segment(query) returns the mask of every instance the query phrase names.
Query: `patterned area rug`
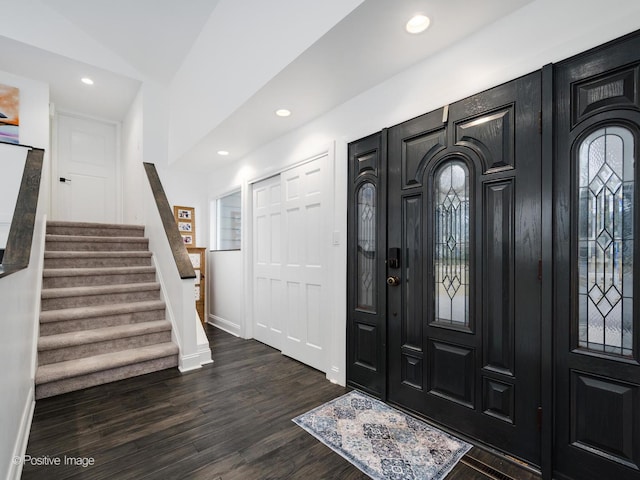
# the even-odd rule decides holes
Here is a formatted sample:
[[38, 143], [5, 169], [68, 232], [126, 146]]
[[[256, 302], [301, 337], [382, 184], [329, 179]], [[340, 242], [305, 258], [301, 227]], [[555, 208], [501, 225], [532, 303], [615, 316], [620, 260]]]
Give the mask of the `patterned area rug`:
[[439, 480], [445, 477], [463, 455], [470, 449], [471, 445], [359, 392], [354, 391], [342, 396], [293, 419], [295, 423], [348, 460], [373, 479], [414, 480]]

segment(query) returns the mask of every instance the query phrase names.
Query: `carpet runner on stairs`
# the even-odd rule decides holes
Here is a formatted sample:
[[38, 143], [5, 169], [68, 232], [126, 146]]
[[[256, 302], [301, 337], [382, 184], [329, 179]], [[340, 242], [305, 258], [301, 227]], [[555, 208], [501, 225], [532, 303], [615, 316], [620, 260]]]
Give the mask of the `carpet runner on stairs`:
[[36, 400], [105, 383], [178, 366], [178, 348], [171, 340], [171, 325], [165, 315], [165, 305], [162, 301], [143, 226], [49, 221], [47, 225], [44, 262], [40, 323], [40, 337], [38, 343], [38, 368], [36, 374]]

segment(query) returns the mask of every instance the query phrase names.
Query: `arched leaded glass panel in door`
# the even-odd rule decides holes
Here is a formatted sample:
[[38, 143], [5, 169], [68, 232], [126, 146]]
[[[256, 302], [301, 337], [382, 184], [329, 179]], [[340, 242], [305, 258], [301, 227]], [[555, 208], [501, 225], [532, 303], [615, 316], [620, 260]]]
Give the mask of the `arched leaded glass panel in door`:
[[578, 253], [578, 347], [595, 351], [623, 356], [631, 356], [633, 345], [633, 281], [634, 142], [634, 137], [627, 128], [612, 126], [597, 130], [583, 140], [578, 149]]
[[469, 326], [469, 298], [470, 294], [469, 273], [469, 252], [470, 230], [469, 218], [470, 212], [469, 173], [467, 165], [462, 161], [455, 159], [444, 162], [435, 172], [433, 185], [434, 195], [433, 229], [434, 235], [433, 254], [435, 322], [458, 326]]
[[372, 312], [376, 311], [376, 299], [375, 294], [376, 278], [376, 188], [372, 183], [366, 182], [359, 189], [357, 195], [357, 216], [356, 220], [357, 252], [357, 308]]

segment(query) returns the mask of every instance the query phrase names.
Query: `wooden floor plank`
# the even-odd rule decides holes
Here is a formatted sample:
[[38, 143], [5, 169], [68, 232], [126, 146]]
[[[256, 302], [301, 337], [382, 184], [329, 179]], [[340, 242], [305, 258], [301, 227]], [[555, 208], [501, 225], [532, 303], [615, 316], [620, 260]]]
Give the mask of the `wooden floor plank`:
[[[38, 401], [36, 405], [27, 454], [36, 457], [92, 457], [96, 463], [91, 466], [24, 466], [22, 479], [173, 479], [241, 480], [264, 479], [326, 479], [357, 480], [369, 478], [354, 466], [293, 423], [292, 418], [345, 393], [346, 389], [328, 382], [324, 374], [282, 355], [277, 351], [258, 342], [240, 339], [208, 326], [214, 362], [193, 373], [181, 374], [176, 370], [167, 370]], [[470, 462], [457, 465], [446, 479], [486, 480], [491, 478], [471, 463], [475, 459], [520, 480], [532, 480], [538, 477], [481, 449], [475, 448], [468, 454]]]

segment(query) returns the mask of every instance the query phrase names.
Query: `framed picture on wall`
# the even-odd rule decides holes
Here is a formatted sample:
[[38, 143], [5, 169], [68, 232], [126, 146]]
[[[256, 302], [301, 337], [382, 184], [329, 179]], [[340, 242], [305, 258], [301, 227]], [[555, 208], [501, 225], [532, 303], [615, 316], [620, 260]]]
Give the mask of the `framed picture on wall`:
[[19, 144], [19, 116], [20, 106], [19, 89], [15, 87], [6, 85], [0, 84], [0, 142]]
[[195, 246], [195, 212], [193, 207], [179, 206], [173, 206], [174, 213], [174, 217], [180, 233], [186, 246]]

